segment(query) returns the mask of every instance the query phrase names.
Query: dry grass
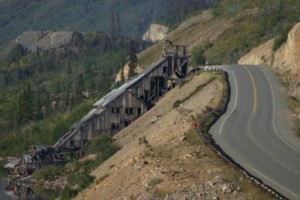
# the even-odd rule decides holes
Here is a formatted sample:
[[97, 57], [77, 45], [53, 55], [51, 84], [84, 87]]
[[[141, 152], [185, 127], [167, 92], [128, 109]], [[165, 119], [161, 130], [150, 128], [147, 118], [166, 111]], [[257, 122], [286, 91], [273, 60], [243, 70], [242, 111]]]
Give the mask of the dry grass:
[[[224, 19], [220, 20], [213, 17], [210, 11], [205, 11], [200, 15], [193, 17], [186, 21], [173, 31], [168, 34], [166, 38], [167, 40], [171, 40], [174, 44], [185, 45], [187, 46], [189, 51], [196, 47], [200, 47], [209, 42], [215, 41], [218, 37], [222, 35], [223, 33], [234, 25], [234, 19]], [[143, 66], [143, 68], [149, 65], [156, 60], [162, 57], [162, 46], [163, 46], [162, 42], [158, 42], [151, 47], [139, 54], [139, 64]]]

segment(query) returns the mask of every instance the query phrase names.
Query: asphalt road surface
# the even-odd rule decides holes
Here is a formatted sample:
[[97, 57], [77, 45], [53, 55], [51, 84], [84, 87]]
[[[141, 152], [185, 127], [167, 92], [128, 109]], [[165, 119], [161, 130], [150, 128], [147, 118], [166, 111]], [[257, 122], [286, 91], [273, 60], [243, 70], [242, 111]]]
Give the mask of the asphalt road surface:
[[211, 66], [210, 68], [221, 68], [228, 72], [231, 89], [231, 97], [227, 111], [210, 130], [217, 144], [237, 162], [251, 173], [276, 190], [285, 196], [290, 199], [300, 199], [300, 140], [293, 131], [293, 121], [288, 108], [286, 91], [279, 81], [276, 75], [268, 67], [255, 66], [227, 65], [215, 67]]

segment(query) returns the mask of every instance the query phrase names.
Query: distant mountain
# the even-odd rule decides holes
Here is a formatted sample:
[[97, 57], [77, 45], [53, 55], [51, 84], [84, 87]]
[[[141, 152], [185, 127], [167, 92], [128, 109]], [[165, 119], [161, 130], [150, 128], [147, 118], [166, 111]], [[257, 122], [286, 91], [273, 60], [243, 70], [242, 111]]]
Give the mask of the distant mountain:
[[141, 36], [152, 22], [161, 22], [167, 24], [172, 24], [177, 23], [185, 18], [189, 14], [209, 7], [219, 0], [140, 0], [87, 0], [83, 1], [67, 0], [0, 0], [0, 48], [25, 31], [38, 31], [42, 30], [57, 31], [69, 31], [92, 32], [98, 31], [111, 34], [114, 31], [127, 36]]

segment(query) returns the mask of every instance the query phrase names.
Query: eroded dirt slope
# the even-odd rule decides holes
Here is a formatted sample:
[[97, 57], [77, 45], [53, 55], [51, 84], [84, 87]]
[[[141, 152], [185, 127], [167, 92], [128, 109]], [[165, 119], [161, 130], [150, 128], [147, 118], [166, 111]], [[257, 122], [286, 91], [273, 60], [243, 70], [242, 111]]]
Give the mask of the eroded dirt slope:
[[[205, 72], [195, 76], [191, 80], [186, 82], [181, 88], [177, 87], [165, 95], [154, 108], [138, 119], [131, 125], [115, 136], [116, 142], [123, 148], [92, 173], [96, 178], [94, 184], [78, 195], [77, 199], [176, 199], [249, 199], [249, 195], [244, 194], [239, 191], [240, 187], [228, 181], [226, 171], [210, 150], [195, 134], [193, 127], [195, 117], [204, 110], [207, 105], [213, 107], [217, 105], [221, 96], [223, 86], [219, 75], [214, 72]], [[208, 81], [213, 77], [217, 77], [213, 82], [205, 87], [195, 95], [186, 101], [177, 108], [173, 109], [173, 103], [178, 99], [182, 99], [187, 96], [198, 86]]]

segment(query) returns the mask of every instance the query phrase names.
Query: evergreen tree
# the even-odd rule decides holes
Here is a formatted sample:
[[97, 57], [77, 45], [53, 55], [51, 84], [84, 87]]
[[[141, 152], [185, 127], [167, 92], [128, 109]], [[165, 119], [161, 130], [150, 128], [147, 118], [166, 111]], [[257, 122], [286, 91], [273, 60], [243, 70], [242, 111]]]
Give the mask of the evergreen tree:
[[83, 99], [84, 98], [83, 93], [85, 91], [85, 87], [83, 75], [81, 72], [80, 74], [77, 78], [76, 82], [75, 83], [75, 92], [74, 90], [75, 94], [74, 96], [75, 100], [75, 103], [80, 103]]
[[71, 66], [70, 61], [69, 62], [68, 60], [67, 67], [66, 71], [67, 75], [72, 75], [73, 71]]
[[97, 82], [96, 80], [97, 84], [97, 87], [100, 93], [104, 93], [108, 91], [110, 87], [111, 83], [111, 81], [108, 73], [104, 66], [101, 65], [99, 68]]
[[51, 100], [49, 92], [45, 90], [46, 96], [46, 97], [44, 105], [44, 115], [46, 116], [50, 116], [52, 112], [52, 107]]
[[24, 118], [25, 122], [31, 121], [34, 117], [34, 113], [33, 109], [34, 105], [33, 98], [33, 93], [31, 88], [31, 84], [29, 82], [27, 85], [27, 89], [25, 90], [24, 97]]
[[40, 95], [39, 91], [36, 95], [34, 105], [34, 119], [36, 120], [40, 120], [44, 118], [44, 115], [42, 109], [43, 105], [42, 107], [41, 97], [40, 99]]
[[120, 20], [119, 12], [116, 13], [117, 22], [115, 23], [117, 23], [116, 27], [117, 25], [116, 29], [117, 27], [116, 33], [117, 31], [117, 36], [118, 38], [121, 37], [122, 33], [121, 25]]
[[34, 119], [34, 109], [33, 94], [32, 92], [30, 83], [28, 83], [27, 86], [19, 96], [18, 100], [17, 111], [17, 123], [20, 128], [21, 123], [26, 123]]
[[110, 29], [111, 29], [110, 31], [110, 35], [113, 42], [115, 42], [116, 34], [116, 24], [115, 26], [116, 22], [114, 12], [111, 12], [110, 19]]
[[26, 55], [27, 51], [21, 44], [17, 44], [9, 53], [7, 57], [7, 60], [9, 63], [16, 62], [22, 57]]
[[138, 61], [138, 59], [136, 55], [137, 51], [137, 45], [135, 41], [133, 39], [130, 43], [129, 52], [129, 61], [128, 65], [129, 67], [128, 78], [130, 78], [137, 74], [136, 73], [135, 71], [137, 67]]
[[24, 100], [25, 88], [22, 93], [18, 96], [17, 108], [16, 121], [17, 126], [19, 129], [21, 125], [24, 121], [24, 114], [25, 110], [24, 109]]

